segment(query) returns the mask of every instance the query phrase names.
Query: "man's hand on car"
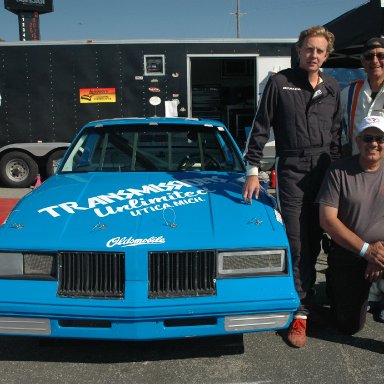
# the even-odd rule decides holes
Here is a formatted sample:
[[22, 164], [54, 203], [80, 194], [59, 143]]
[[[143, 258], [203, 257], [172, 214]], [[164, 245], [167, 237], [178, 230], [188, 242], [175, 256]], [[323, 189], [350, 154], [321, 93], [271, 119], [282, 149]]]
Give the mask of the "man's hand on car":
[[246, 203], [252, 204], [252, 200], [253, 196], [257, 199], [258, 199], [260, 188], [260, 184], [258, 176], [252, 175], [254, 176], [247, 176], [247, 177], [243, 186], [243, 193], [242, 191], [243, 198]]

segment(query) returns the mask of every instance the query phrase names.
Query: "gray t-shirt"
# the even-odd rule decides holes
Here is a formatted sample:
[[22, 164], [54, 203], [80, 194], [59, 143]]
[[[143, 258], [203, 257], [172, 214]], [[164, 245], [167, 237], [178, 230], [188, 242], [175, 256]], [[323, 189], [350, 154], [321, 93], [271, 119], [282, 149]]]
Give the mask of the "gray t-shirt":
[[353, 232], [365, 241], [370, 243], [378, 241], [384, 241], [384, 161], [381, 165], [380, 169], [374, 172], [368, 172], [363, 170], [359, 164], [358, 160], [359, 156], [355, 156], [338, 160], [331, 165], [324, 179], [320, 190], [316, 199], [316, 203], [327, 205], [333, 207], [338, 208], [338, 218]]

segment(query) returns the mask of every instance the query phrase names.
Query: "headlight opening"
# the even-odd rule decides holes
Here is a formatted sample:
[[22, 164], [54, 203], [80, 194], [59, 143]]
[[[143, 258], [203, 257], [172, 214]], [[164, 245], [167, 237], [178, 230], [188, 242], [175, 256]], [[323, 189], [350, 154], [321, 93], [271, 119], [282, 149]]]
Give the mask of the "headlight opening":
[[287, 275], [287, 254], [286, 249], [251, 249], [253, 250], [229, 251], [219, 251], [218, 256], [218, 277], [236, 277], [245, 276]]

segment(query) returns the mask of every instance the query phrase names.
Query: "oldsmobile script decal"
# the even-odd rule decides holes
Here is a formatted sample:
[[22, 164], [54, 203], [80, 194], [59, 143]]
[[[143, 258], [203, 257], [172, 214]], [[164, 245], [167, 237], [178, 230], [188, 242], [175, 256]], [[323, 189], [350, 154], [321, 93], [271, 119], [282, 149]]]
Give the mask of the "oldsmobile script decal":
[[152, 244], [151, 245], [157, 244], [161, 244], [165, 243], [165, 238], [162, 236], [152, 236], [148, 238], [135, 238], [131, 237], [117, 237], [113, 238], [108, 241], [107, 240], [106, 246], [109, 248], [116, 246], [124, 248], [125, 247], [129, 247], [136, 246]]

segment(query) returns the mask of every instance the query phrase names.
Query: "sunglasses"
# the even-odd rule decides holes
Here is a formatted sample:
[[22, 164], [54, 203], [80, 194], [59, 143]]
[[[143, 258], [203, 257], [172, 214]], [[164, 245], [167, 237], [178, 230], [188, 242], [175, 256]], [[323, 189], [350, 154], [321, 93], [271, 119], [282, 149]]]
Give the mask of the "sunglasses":
[[364, 59], [368, 61], [372, 61], [374, 58], [376, 56], [378, 60], [383, 60], [384, 58], [384, 52], [380, 52], [376, 53], [368, 53], [363, 55]]
[[379, 144], [383, 144], [384, 142], [384, 135], [362, 135], [361, 137], [363, 142], [368, 143], [376, 142]]

